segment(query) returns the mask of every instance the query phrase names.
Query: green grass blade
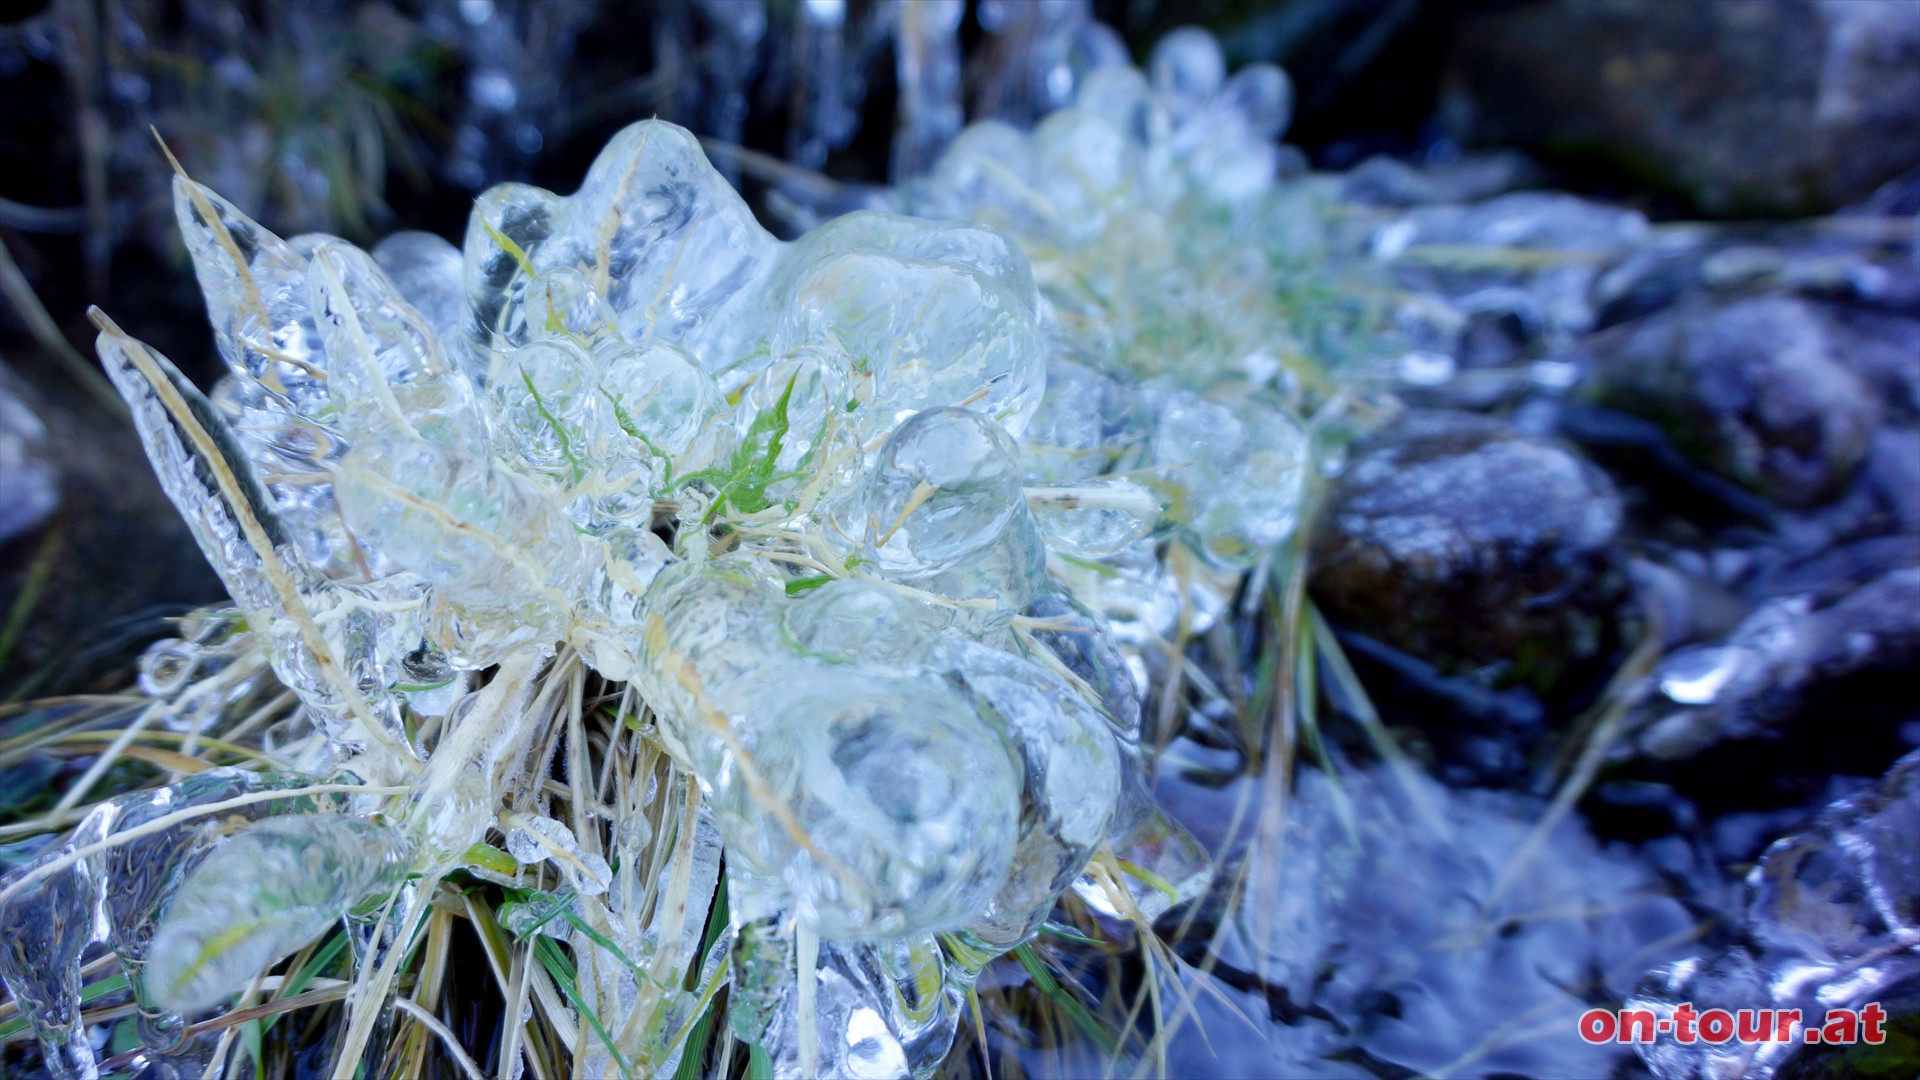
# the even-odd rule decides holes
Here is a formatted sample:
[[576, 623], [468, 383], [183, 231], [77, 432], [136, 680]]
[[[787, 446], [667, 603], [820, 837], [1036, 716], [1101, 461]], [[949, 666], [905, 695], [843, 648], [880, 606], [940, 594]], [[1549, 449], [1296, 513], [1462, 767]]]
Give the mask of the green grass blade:
[[[346, 950], [348, 943], [345, 933], [337, 931], [328, 937], [302, 968], [291, 976], [283, 985], [280, 994], [282, 998], [296, 996], [315, 978], [324, 973]], [[263, 1035], [285, 1014], [277, 1014], [261, 1019], [261, 1031]]]
[[1100, 1047], [1104, 1053], [1110, 1055], [1115, 1052], [1116, 1044], [1111, 1034], [1106, 1031], [1082, 1002], [1058, 981], [1029, 941], [1015, 948], [1012, 952], [1028, 973], [1035, 985], [1046, 998], [1061, 1009], [1081, 1033]]
[[[690, 1032], [674, 1075], [676, 1080], [694, 1080], [703, 1074], [706, 1051], [716, 1016], [717, 1004], [709, 1003]], [[710, 911], [700, 954], [703, 958], [709, 953], [727, 926], [730, 917], [726, 878], [723, 873], [719, 882], [715, 901]], [[689, 976], [697, 979], [697, 965], [690, 967]]]
[[534, 954], [558, 988], [607, 1049], [623, 1080], [632, 1080], [631, 1068], [598, 1017], [579, 992], [576, 973], [571, 963], [552, 939], [537, 936], [534, 940]]

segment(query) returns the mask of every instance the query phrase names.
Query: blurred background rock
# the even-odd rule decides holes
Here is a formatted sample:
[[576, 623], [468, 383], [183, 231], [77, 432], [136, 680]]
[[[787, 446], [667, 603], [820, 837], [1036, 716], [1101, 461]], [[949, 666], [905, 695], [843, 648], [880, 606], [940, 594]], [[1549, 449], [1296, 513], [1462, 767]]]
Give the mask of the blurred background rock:
[[1864, 199], [1920, 161], [1920, 5], [1894, 0], [1789, 0], [1755, 3], [1738, 0], [1544, 0], [1487, 7], [1461, 16], [1447, 62], [1443, 125], [1475, 142], [1524, 145], [1572, 171], [1604, 171], [1672, 195], [1696, 213], [1719, 217], [1825, 213]]

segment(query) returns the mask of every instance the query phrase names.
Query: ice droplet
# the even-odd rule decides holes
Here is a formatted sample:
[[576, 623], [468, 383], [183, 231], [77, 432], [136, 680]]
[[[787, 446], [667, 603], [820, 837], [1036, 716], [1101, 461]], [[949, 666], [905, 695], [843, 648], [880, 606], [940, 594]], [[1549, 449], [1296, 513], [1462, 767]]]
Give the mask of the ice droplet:
[[726, 774], [713, 778], [716, 822], [741, 866], [776, 882], [806, 923], [834, 939], [870, 939], [959, 926], [981, 909], [1003, 880], [1013, 841], [1017, 788], [1010, 754], [951, 691], [891, 674], [803, 668], [765, 677], [742, 716], [748, 727], [742, 733], [764, 787], [793, 808], [790, 823], [768, 813], [747, 782]]
[[606, 892], [613, 874], [604, 857], [583, 848], [572, 830], [551, 818], [517, 815], [512, 820], [506, 836], [507, 849], [520, 864], [529, 866], [550, 860], [561, 871], [571, 889], [583, 896], [594, 896]]
[[949, 408], [920, 412], [899, 427], [881, 447], [868, 478], [861, 507], [866, 541], [884, 572], [914, 576], [938, 573], [999, 540], [1022, 505], [1018, 458], [1013, 443], [1001, 428], [973, 412]]
[[1010, 874], [984, 913], [967, 927], [972, 933], [1005, 949], [1020, 943], [1037, 928], [1107, 834], [1120, 786], [1120, 756], [1113, 732], [1093, 706], [1063, 680], [1030, 661], [1002, 651], [967, 642], [945, 644], [942, 655], [951, 677], [970, 694], [983, 716], [1002, 726], [1022, 759], [1022, 813]]

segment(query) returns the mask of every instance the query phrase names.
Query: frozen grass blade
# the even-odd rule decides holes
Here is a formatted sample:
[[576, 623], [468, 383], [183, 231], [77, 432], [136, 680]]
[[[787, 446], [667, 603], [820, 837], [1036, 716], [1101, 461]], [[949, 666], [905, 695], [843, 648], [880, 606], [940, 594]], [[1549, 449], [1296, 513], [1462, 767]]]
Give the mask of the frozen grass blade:
[[1635, 693], [1657, 664], [1662, 651], [1658, 604], [1644, 601], [1639, 605], [1648, 619], [1641, 638], [1604, 689], [1591, 714], [1591, 720], [1575, 726], [1588, 732], [1579, 755], [1532, 831], [1502, 869], [1490, 891], [1487, 904], [1491, 905], [1517, 878], [1590, 787], [1637, 699]]
[[[149, 443], [164, 438], [181, 440], [197, 466], [206, 470], [212, 489], [189, 492], [187, 477], [161, 475], [168, 492], [187, 517], [237, 602], [249, 600], [256, 606], [246, 614], [258, 626], [281, 616], [291, 621], [323, 676], [372, 739], [383, 742], [394, 765], [417, 772], [421, 765], [410, 750], [395, 743], [333, 655], [332, 647], [310, 614], [301, 591], [263, 521], [272, 521], [266, 496], [243, 466], [237, 466], [238, 452], [221, 445], [202, 422], [218, 424], [213, 408], [176, 370], [123, 331], [96, 307], [88, 315], [100, 329], [102, 352], [115, 383], [134, 410], [135, 423]], [[195, 512], [226, 514], [254, 556], [250, 566], [213, 554], [229, 549], [203, 533], [213, 527]]]

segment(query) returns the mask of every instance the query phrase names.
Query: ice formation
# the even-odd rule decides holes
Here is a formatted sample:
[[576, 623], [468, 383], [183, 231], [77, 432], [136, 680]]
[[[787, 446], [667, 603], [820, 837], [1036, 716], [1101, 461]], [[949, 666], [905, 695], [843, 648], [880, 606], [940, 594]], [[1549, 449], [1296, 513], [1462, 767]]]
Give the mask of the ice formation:
[[[9, 875], [0, 892], [0, 979], [43, 1043], [46, 1068], [56, 1076], [98, 1076], [99, 1062], [80, 1015], [82, 960], [90, 946], [110, 947], [131, 988], [139, 1034], [147, 1050], [161, 1055], [181, 1045], [188, 1019], [182, 1012], [231, 993], [266, 964], [292, 951], [344, 915], [381, 881], [366, 869], [365, 837], [390, 845], [405, 844], [381, 825], [344, 813], [355, 807], [352, 785], [313, 785], [301, 776], [220, 769], [202, 773], [168, 787], [116, 796], [91, 810], [62, 845]], [[259, 846], [267, 836], [281, 837], [279, 862], [298, 871], [283, 877], [236, 848]], [[250, 932], [220, 943], [218, 933], [242, 925]], [[211, 861], [217, 864], [213, 875], [196, 872]], [[307, 932], [289, 934], [292, 922]]]
[[[1051, 545], [1069, 555], [1106, 559], [1139, 539], [1128, 523], [1146, 502], [1158, 498], [1195, 546], [1217, 565], [1244, 569], [1266, 557], [1293, 529], [1306, 476], [1307, 438], [1299, 419], [1326, 400], [1325, 362], [1339, 351], [1290, 305], [1293, 281], [1325, 242], [1321, 235], [1301, 235], [1302, 208], [1320, 197], [1308, 186], [1277, 183], [1282, 151], [1273, 141], [1291, 119], [1291, 87], [1283, 71], [1256, 64], [1227, 77], [1219, 46], [1203, 31], [1173, 32], [1155, 47], [1146, 72], [1109, 61], [1081, 74], [1073, 103], [1050, 114], [1030, 134], [993, 120], [968, 127], [925, 178], [899, 188], [893, 205], [920, 215], [978, 222], [1004, 232], [1028, 253], [1047, 314], [1047, 394], [1021, 450], [1026, 480], [1058, 492], [1032, 501]], [[1056, 506], [1081, 511], [1056, 518]]]
[[[149, 899], [106, 940], [152, 942], [164, 1023], [239, 990], [254, 972], [412, 872], [437, 881], [497, 828], [515, 864], [554, 863], [576, 897], [615, 911], [608, 861], [567, 822], [499, 812], [504, 794], [527, 785], [552, 688], [582, 664], [645, 703], [649, 735], [698, 780], [702, 842], [682, 870], [711, 883], [725, 851], [732, 964], [704, 957], [699, 982], [733, 981], [733, 1030], [787, 1073], [926, 1075], [947, 1053], [966, 989], [985, 963], [1033, 934], [1070, 886], [1101, 912], [1152, 918], [1205, 887], [1205, 852], [1148, 799], [1139, 749], [1141, 699], [1180, 618], [1195, 632], [1293, 532], [1311, 464], [1303, 413], [1326, 400], [1300, 321], [1280, 306], [1291, 193], [1274, 182], [1291, 91], [1278, 69], [1256, 66], [1227, 79], [1217, 45], [1198, 32], [1170, 36], [1141, 72], [1102, 66], [1031, 137], [997, 122], [971, 127], [894, 213], [859, 211], [783, 243], [764, 230], [684, 129], [649, 120], [616, 135], [573, 196], [503, 184], [478, 199], [461, 251], [427, 234], [400, 234], [366, 253], [330, 236], [275, 237], [208, 188], [179, 176], [174, 203], [229, 373], [204, 397], [164, 359], [99, 314], [101, 359], [130, 406], [159, 476], [227, 587], [238, 613], [155, 648], [142, 681], [187, 731], [232, 697], [199, 688], [271, 673], [298, 696], [309, 730], [275, 735], [303, 769], [405, 792], [352, 816], [281, 816], [171, 854], [137, 843]], [[52, 940], [60, 963], [4, 970], [60, 1073], [94, 1071], [74, 1003], [87, 896], [122, 879], [116, 866], [53, 856], [60, 869], [13, 879], [0, 919]], [[596, 934], [569, 938], [600, 1001], [632, 1001], [631, 978]], [[1125, 897], [1082, 873], [1105, 844]], [[72, 851], [107, 836], [105, 821], [76, 833]], [[699, 954], [697, 916], [677, 955]]]
[[[1748, 873], [1745, 883], [1746, 912], [1738, 945], [1715, 954], [1690, 957], [1656, 969], [1645, 977], [1626, 1007], [1649, 1010], [1667, 1024], [1683, 1003], [1707, 1000], [1724, 1009], [1797, 1009], [1812, 1028], [1833, 1008], [1859, 1007], [1915, 976], [1914, 945], [1920, 941], [1920, 868], [1910, 854], [1910, 842], [1920, 818], [1920, 754], [1907, 754], [1876, 787], [1829, 805], [1811, 824], [1772, 843]], [[1657, 1076], [1678, 1078], [1757, 1077], [1792, 1074], [1787, 1065], [1803, 1038], [1798, 1028], [1784, 1041], [1682, 1044], [1668, 1039], [1635, 1047]]]

